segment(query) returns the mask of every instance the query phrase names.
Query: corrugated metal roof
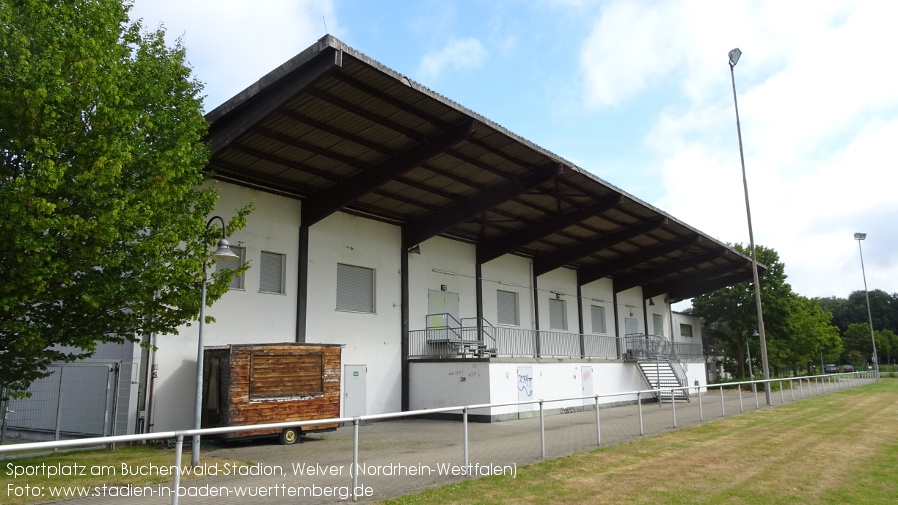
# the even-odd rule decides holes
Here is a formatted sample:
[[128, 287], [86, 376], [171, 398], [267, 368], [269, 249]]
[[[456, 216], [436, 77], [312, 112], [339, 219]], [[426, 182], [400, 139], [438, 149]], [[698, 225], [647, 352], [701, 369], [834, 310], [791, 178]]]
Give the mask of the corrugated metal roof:
[[218, 178], [306, 200], [302, 212], [305, 227], [340, 209], [402, 225], [404, 246], [411, 247], [431, 236], [441, 235], [477, 244], [479, 258], [485, 261], [507, 253], [534, 257], [534, 265], [550, 270], [564, 265], [577, 270], [582, 283], [599, 275], [613, 278], [616, 287], [641, 285], [647, 298], [666, 293], [676, 300], [751, 278], [751, 260], [725, 245], [565, 160], [346, 46], [328, 35], [209, 114], [212, 154], [210, 168]]

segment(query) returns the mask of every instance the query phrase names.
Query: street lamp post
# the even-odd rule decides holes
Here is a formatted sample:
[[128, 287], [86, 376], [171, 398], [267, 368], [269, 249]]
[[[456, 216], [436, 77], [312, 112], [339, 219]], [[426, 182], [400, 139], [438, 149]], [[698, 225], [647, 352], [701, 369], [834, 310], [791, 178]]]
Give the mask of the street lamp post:
[[868, 316], [868, 320], [871, 336], [871, 340], [873, 348], [874, 373], [878, 382], [880, 376], [879, 371], [878, 359], [872, 320], [872, 316], [865, 274], [861, 243], [866, 237], [866, 233], [854, 233], [854, 239], [858, 241], [860, 257], [862, 268], [862, 272], [864, 283], [864, 287]]
[[736, 48], [728, 52], [730, 67], [738, 136], [747, 216], [751, 251], [753, 276], [758, 319], [763, 377], [765, 381], [765, 396], [767, 405], [772, 405], [771, 396], [769, 368], [762, 308], [756, 250], [753, 235], [751, 216], [743, 150], [734, 75], [734, 68], [742, 54], [740, 49]]
[[[203, 380], [204, 336], [204, 311], [206, 303], [207, 270], [207, 259], [204, 259], [202, 269], [201, 300], [199, 318], [197, 361], [194, 420], [194, 429], [201, 429], [202, 398]], [[222, 237], [219, 241], [216, 251], [211, 255], [212, 259], [221, 260], [239, 258], [230, 248], [226, 235], [226, 224], [220, 216], [213, 216], [206, 224], [207, 230], [216, 219], [222, 223]], [[194, 435], [192, 441], [191, 466], [199, 466], [200, 454], [200, 435]]]

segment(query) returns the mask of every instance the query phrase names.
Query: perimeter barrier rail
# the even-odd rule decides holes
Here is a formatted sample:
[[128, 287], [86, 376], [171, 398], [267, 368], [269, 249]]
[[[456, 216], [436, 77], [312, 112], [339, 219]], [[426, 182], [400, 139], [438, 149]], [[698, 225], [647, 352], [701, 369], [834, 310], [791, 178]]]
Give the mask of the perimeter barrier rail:
[[[172, 431], [154, 433], [15, 444], [1, 447], [4, 453], [91, 446], [109, 446], [120, 443], [175, 439], [174, 466], [178, 471], [174, 472], [171, 488], [172, 505], [178, 505], [184, 439], [197, 435], [203, 436], [263, 429], [311, 426], [326, 423], [340, 423], [352, 426], [352, 464], [351, 479], [352, 501], [358, 501], [360, 487], [358, 482], [360, 426], [363, 422], [455, 413], [460, 413], [462, 418], [463, 461], [465, 467], [470, 467], [469, 450], [469, 414], [472, 410], [505, 406], [538, 405], [540, 452], [540, 459], [546, 459], [547, 455], [545, 412], [547, 405], [559, 402], [581, 401], [585, 408], [587, 400], [591, 400], [590, 409], [594, 408], [595, 446], [602, 446], [601, 411], [614, 408], [607, 406], [602, 410], [600, 400], [620, 398], [629, 402], [635, 397], [638, 408], [639, 436], [645, 435], [644, 409], [666, 407], [658, 402], [658, 407], [644, 406], [643, 400], [654, 401], [658, 388], [585, 396], [545, 399], [436, 408], [392, 413], [307, 421], [297, 421], [240, 426]], [[738, 392], [740, 413], [745, 411], [743, 386], [753, 386], [770, 382], [773, 396], [778, 389], [781, 403], [841, 390], [877, 381], [874, 371], [784, 378], [691, 386], [685, 389], [698, 398], [699, 421], [704, 423], [705, 411], [702, 400], [703, 395], [713, 395], [712, 391], [717, 388], [721, 399], [720, 416], [726, 417], [724, 390], [735, 388]], [[677, 429], [677, 401], [671, 401], [670, 406], [672, 428]], [[754, 396], [755, 409], [760, 409], [759, 387], [754, 387], [747, 393]], [[659, 391], [683, 391], [682, 386]], [[689, 404], [681, 404], [681, 409], [689, 408]]]

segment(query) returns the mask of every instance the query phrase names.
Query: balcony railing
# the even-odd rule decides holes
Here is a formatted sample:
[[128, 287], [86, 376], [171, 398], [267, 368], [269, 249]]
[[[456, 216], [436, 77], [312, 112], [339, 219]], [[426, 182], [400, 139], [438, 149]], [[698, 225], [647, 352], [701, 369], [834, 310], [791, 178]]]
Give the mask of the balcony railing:
[[484, 319], [466, 318], [459, 321], [447, 314], [432, 314], [427, 316], [427, 329], [409, 331], [409, 358], [489, 357], [524, 358], [596, 358], [619, 359], [617, 337], [601, 335], [584, 335], [558, 331], [534, 330], [493, 325]]
[[702, 359], [703, 355], [700, 344], [672, 343], [663, 336], [628, 335], [621, 339], [613, 336], [590, 334], [583, 334], [546, 330], [535, 330], [493, 325], [484, 319], [464, 318], [459, 321], [449, 314], [428, 314], [426, 318], [426, 329], [409, 331], [409, 358], [416, 359], [472, 358], [585, 358], [620, 359], [623, 352], [629, 359], [641, 359], [664, 356], [689, 360]]

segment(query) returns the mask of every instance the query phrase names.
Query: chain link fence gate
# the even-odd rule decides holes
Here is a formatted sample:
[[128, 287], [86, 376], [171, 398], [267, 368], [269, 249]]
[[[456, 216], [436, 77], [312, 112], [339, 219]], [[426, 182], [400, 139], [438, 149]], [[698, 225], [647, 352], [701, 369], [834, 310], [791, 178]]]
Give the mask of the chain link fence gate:
[[[0, 405], [0, 446], [11, 441], [40, 441], [109, 436], [127, 433], [128, 413], [128, 399], [131, 385], [131, 363], [109, 360], [69, 363], [55, 363], [50, 366], [51, 375], [33, 382], [29, 387], [30, 397], [21, 399], [9, 399], [5, 405]], [[0, 458], [4, 457], [0, 448]]]

